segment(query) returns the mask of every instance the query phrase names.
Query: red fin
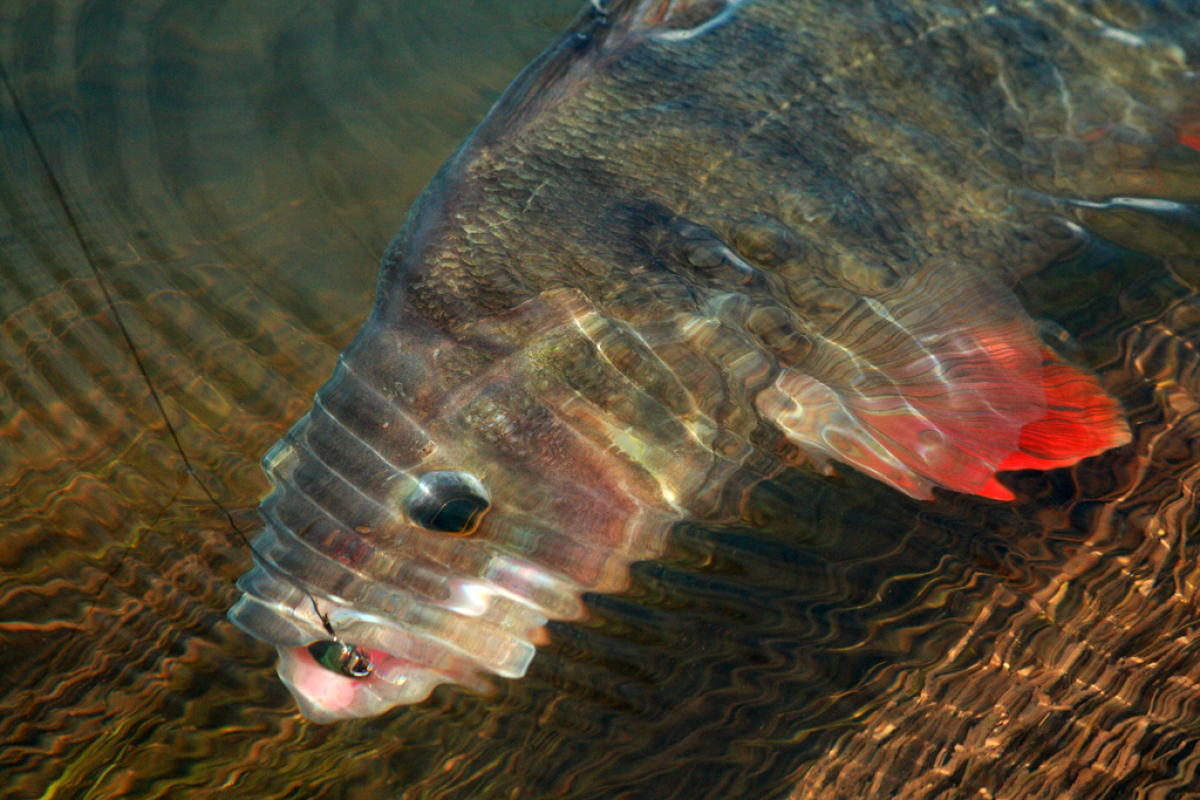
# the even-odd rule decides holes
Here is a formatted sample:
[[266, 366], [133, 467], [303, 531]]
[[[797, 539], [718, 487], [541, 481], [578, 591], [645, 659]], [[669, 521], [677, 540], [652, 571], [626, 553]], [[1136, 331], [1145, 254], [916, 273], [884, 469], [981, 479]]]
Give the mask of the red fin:
[[[1013, 500], [1015, 495], [995, 478], [997, 472], [1024, 469], [1050, 469], [1069, 465], [1129, 441], [1129, 431], [1117, 405], [1092, 376], [1062, 362], [1047, 350], [1039, 355], [1032, 341], [1028, 350], [1000, 347], [993, 337], [977, 334], [972, 337], [980, 346], [958, 365], [962, 372], [957, 383], [894, 382], [892, 391], [868, 396], [837, 388], [790, 369], [759, 397], [759, 407], [803, 447], [853, 466], [916, 498], [928, 498], [934, 486], [997, 500]], [[998, 379], [998, 368], [1009, 366], [1008, 382]]]
[[807, 451], [846, 463], [916, 498], [929, 498], [934, 487], [1008, 501], [1014, 495], [995, 478], [997, 472], [1020, 469], [1048, 469], [1065, 466], [1129, 441], [1129, 433], [1116, 405], [1093, 377], [1061, 360], [1039, 342], [1032, 322], [1007, 287], [962, 265], [931, 264], [886, 294], [857, 301], [817, 336], [803, 363], [782, 370], [774, 382], [757, 396], [758, 410]]
[[978, 496], [1003, 501], [1007, 501], [1015, 499], [1015, 495], [1008, 489], [1004, 486], [993, 476], [980, 488], [973, 493]]
[[1057, 360], [1051, 352], [1044, 351], [1043, 383], [1046, 395], [1046, 414], [1041, 418], [1022, 427], [1018, 444], [1019, 450], [1010, 455], [999, 464], [997, 471], [1028, 469], [1048, 469], [1072, 465], [1080, 460], [1128, 442], [1130, 433], [1115, 401], [1105, 393], [1094, 378]]
[[1178, 139], [1179, 143], [1194, 150], [1200, 151], [1200, 119], [1182, 127], [1178, 134]]

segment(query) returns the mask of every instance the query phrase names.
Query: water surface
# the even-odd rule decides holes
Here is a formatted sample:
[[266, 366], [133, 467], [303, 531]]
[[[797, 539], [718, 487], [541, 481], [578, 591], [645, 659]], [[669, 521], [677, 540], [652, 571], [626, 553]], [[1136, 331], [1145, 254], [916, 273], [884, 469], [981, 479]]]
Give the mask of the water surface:
[[[303, 720], [274, 674], [274, 651], [237, 631], [224, 619], [250, 558], [225, 516], [187, 474], [9, 100], [0, 98], [5, 157], [0, 160], [0, 527], [0, 764], [11, 797], [502, 797], [645, 798], [858, 796], [874, 779], [878, 796], [957, 789], [1043, 796], [1068, 789], [1082, 797], [1187, 796], [1197, 757], [1197, 577], [1192, 550], [1200, 392], [1196, 369], [1200, 236], [1194, 226], [1121, 210], [1095, 214], [1094, 230], [1019, 289], [1024, 305], [1102, 376], [1130, 413], [1135, 443], [1069, 470], [1019, 476], [1023, 501], [1004, 505], [951, 494], [921, 504], [848, 470], [829, 480], [799, 469], [756, 489], [742, 524], [680, 526], [667, 558], [638, 566], [630, 593], [589, 598], [588, 621], [553, 627], [526, 680], [499, 682], [488, 697], [442, 686], [427, 703], [374, 719], [318, 727]], [[302, 413], [368, 310], [379, 258], [417, 192], [513, 77], [575, 15], [577, 0], [378, 2], [19, 2], [0, 9], [0, 58], [62, 185], [198, 476], [248, 531], [266, 484], [257, 460]], [[988, 714], [1012, 714], [1012, 724], [998, 729]]]

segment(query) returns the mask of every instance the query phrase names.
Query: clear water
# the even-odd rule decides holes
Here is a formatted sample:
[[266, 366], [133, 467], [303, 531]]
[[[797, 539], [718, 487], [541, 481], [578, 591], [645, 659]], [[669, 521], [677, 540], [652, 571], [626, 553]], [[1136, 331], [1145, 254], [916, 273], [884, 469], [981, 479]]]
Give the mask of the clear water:
[[[1025, 501], [1006, 505], [949, 495], [921, 504], [847, 470], [831, 481], [798, 470], [757, 489], [742, 525], [682, 525], [666, 558], [638, 566], [628, 594], [590, 597], [587, 622], [555, 625], [525, 680], [499, 683], [487, 697], [443, 686], [428, 702], [374, 719], [320, 727], [304, 722], [274, 674], [274, 651], [237, 631], [224, 618], [250, 557], [224, 516], [188, 476], [8, 99], [0, 97], [0, 371], [0, 770], [10, 797], [503, 797], [644, 798], [856, 796], [875, 779], [877, 796], [1070, 791], [1081, 797], [1188, 796], [1197, 761], [1197, 575], [1193, 561], [1200, 397], [1196, 374], [1200, 237], [1194, 224], [1115, 209], [1091, 220], [1109, 239], [1086, 237], [1020, 291], [1030, 313], [1062, 327], [1130, 413], [1136, 442], [1071, 470], [1018, 478]], [[248, 531], [266, 484], [257, 460], [302, 413], [368, 310], [379, 257], [415, 195], [512, 78], [575, 15], [577, 0], [348, 2], [18, 2], [0, 8], [0, 57], [105, 275], [197, 474]], [[1200, 182], [1195, 163], [1181, 161], [1170, 174]]]

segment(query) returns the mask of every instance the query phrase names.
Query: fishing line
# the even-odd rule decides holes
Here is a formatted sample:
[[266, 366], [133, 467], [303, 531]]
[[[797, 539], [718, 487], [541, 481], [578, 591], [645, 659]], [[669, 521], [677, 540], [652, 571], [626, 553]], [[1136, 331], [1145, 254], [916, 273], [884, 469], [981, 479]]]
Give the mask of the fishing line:
[[[115, 302], [106, 277], [99, 268], [96, 256], [82, 231], [47, 155], [36, 136], [32, 124], [21, 103], [2, 60], [0, 60], [0, 80], [51, 188], [51, 192], [61, 207], [72, 235], [79, 246], [108, 306], [112, 317], [148, 389], [153, 402], [183, 463], [186, 474], [195, 480], [208, 500], [223, 513], [232, 529], [259, 563], [265, 566], [269, 563], [253, 545], [230, 511], [210, 490], [198, 473], [183, 446], [177, 430], [168, 415], [161, 397], [155, 386]], [[341, 663], [353, 663], [341, 670], [352, 677], [364, 677], [362, 663], [366, 664], [365, 671], [370, 672], [369, 658], [359, 648], [347, 644], [337, 635], [327, 614], [321, 611], [313, 595], [288, 576], [283, 576], [309, 599], [326, 632], [341, 649]], [[121, 560], [105, 581], [111, 579], [124, 560], [123, 554]]]

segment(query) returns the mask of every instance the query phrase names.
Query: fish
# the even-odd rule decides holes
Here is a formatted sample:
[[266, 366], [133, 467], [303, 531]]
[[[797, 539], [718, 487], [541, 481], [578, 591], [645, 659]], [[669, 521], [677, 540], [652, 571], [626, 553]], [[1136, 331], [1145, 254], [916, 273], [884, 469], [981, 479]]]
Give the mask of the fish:
[[1007, 472], [1057, 470], [1130, 443], [1124, 411], [1058, 334], [1024, 310], [1013, 287], [1069, 253], [1087, 230], [1117, 237], [1128, 210], [1194, 197], [1194, 174], [1200, 114], [1193, 64], [1200, 53], [1192, 3], [1162, 3], [1128, 12], [1049, 2], [843, 4], [808, 0], [593, 0], [546, 52], [524, 71], [426, 188], [383, 257], [373, 310], [306, 414], [262, 460], [272, 486], [231, 621], [280, 653], [278, 671], [305, 717], [318, 723], [375, 715], [423, 700], [442, 683], [485, 693], [493, 680], [524, 676], [551, 622], [584, 618], [584, 595], [624, 590], [632, 564], [661, 555], [681, 520], [736, 520], [747, 489], [795, 467], [828, 477], [851, 468], [921, 501], [959, 494], [999, 504], [1016, 499]]

